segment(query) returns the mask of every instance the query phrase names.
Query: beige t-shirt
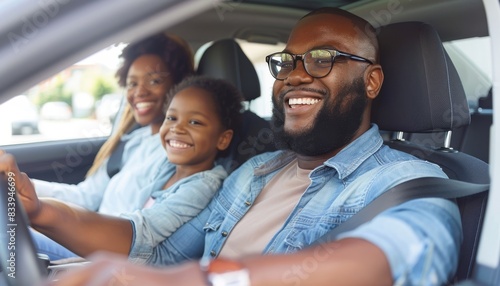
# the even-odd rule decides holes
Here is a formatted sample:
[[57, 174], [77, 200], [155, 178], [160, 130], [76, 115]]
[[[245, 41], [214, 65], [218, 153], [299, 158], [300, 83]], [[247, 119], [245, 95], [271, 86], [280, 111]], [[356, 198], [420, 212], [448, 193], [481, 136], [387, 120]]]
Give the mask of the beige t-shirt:
[[298, 167], [297, 160], [294, 160], [279, 172], [263, 189], [248, 212], [245, 215], [236, 225], [228, 237], [220, 253], [220, 257], [235, 258], [251, 254], [260, 254], [272, 238], [281, 228], [304, 192], [311, 182], [309, 176], [311, 170], [301, 169]]

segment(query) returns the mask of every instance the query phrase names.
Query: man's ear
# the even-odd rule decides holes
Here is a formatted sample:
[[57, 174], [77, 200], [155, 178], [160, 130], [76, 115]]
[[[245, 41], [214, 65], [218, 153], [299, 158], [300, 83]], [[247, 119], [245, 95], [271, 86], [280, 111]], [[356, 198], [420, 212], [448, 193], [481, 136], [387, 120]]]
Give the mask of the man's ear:
[[233, 135], [233, 130], [229, 129], [227, 130], [225, 130], [219, 137], [217, 147], [219, 151], [223, 151], [223, 150], [227, 149], [231, 142]]
[[366, 94], [368, 98], [372, 99], [372, 100], [376, 98], [379, 93], [384, 79], [384, 75], [381, 66], [378, 64], [373, 64], [368, 67], [365, 72]]

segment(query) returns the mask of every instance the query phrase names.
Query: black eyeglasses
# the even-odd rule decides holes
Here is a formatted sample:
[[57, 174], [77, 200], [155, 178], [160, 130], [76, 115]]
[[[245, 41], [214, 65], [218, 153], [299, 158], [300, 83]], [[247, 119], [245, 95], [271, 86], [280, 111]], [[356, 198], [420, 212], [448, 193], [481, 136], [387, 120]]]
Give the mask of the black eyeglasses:
[[268, 64], [271, 74], [276, 80], [285, 80], [295, 68], [297, 60], [301, 60], [303, 62], [305, 70], [309, 75], [315, 78], [321, 78], [327, 76], [330, 72], [337, 57], [341, 56], [353, 60], [373, 64], [373, 62], [365, 58], [351, 54], [331, 49], [315, 49], [306, 52], [300, 56], [285, 52], [279, 52], [266, 56], [266, 61]]

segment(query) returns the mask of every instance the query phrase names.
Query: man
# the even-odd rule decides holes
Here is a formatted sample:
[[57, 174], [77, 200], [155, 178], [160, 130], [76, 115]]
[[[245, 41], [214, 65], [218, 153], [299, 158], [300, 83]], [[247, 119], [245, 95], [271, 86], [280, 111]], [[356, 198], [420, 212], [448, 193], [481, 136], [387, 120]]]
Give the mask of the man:
[[[440, 199], [418, 199], [386, 211], [370, 222], [352, 231], [342, 234], [339, 240], [310, 247], [321, 236], [345, 221], [390, 187], [413, 178], [427, 176], [446, 177], [439, 167], [384, 146], [376, 125], [370, 124], [371, 101], [377, 96], [383, 81], [383, 73], [378, 61], [378, 46], [374, 30], [366, 21], [342, 10], [327, 8], [314, 11], [300, 19], [290, 36], [284, 51], [267, 57], [272, 75], [276, 78], [273, 90], [274, 115], [273, 119], [278, 145], [286, 150], [260, 155], [251, 159], [226, 179], [223, 187], [205, 210], [167, 239], [154, 236], [135, 214], [124, 216], [132, 222], [128, 229], [123, 227], [123, 221], [78, 213], [79, 219], [70, 221], [82, 225], [78, 231], [70, 232], [50, 221], [38, 221], [36, 212], [31, 214], [33, 225], [78, 253], [85, 255], [99, 248], [129, 255], [129, 260], [161, 265], [174, 264], [189, 259], [204, 257], [200, 266], [197, 261], [185, 262], [181, 266], [160, 269], [134, 265], [108, 255], [85, 268], [62, 278], [58, 285], [107, 285], [120, 282], [131, 284], [158, 285], [435, 285], [444, 284], [455, 270], [461, 237], [461, 227], [458, 209], [451, 201]], [[92, 235], [94, 243], [83, 241], [84, 231]], [[132, 233], [133, 241], [120, 237]]]

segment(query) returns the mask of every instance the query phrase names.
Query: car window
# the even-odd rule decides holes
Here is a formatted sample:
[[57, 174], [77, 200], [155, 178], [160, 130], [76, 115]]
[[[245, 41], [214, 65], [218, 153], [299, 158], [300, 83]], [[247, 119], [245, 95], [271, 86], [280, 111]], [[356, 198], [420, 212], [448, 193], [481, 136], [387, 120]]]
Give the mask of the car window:
[[241, 47], [247, 56], [253, 63], [260, 81], [261, 93], [260, 97], [252, 101], [248, 108], [253, 111], [261, 117], [269, 119], [272, 114], [272, 104], [271, 97], [274, 80], [269, 71], [268, 66], [265, 60], [266, 56], [272, 53], [282, 51], [286, 47], [284, 43], [269, 44], [255, 43], [239, 40], [238, 41]]
[[492, 85], [492, 66], [490, 37], [476, 37], [465, 39], [443, 43], [458, 72], [464, 88], [471, 109], [475, 109], [479, 98], [486, 96]]
[[111, 133], [112, 127], [123, 97], [123, 92], [119, 87], [114, 76], [119, 64], [119, 55], [124, 44], [118, 44], [107, 48], [69, 67], [57, 74], [37, 84], [22, 94], [16, 96], [4, 103], [0, 104], [0, 146], [16, 144], [82, 138], [89, 138], [107, 136]]

